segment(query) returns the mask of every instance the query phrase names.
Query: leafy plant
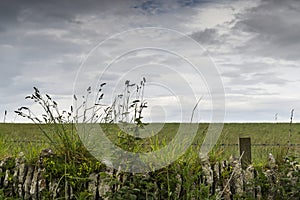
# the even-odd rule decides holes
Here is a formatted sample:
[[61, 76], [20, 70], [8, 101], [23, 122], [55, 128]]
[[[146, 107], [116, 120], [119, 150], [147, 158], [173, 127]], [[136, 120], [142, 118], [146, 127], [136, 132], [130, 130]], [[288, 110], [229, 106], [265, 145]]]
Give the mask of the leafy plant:
[[300, 192], [300, 169], [297, 169], [297, 165], [298, 163], [299, 162], [295, 161], [295, 157], [288, 157], [285, 161], [285, 162], [280, 165], [279, 166], [279, 180], [280, 186], [279, 190], [282, 196], [286, 198], [293, 199], [299, 199], [300, 197], [299, 190]]

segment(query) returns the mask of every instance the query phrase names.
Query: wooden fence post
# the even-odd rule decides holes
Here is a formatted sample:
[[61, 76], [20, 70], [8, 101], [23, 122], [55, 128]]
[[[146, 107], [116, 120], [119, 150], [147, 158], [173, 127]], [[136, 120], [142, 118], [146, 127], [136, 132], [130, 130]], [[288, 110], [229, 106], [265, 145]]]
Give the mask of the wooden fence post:
[[239, 140], [239, 145], [240, 153], [240, 157], [243, 153], [242, 159], [241, 157], [241, 161], [242, 169], [246, 169], [249, 164], [251, 164], [251, 159], [252, 161], [251, 154], [251, 138], [249, 137], [240, 137]]

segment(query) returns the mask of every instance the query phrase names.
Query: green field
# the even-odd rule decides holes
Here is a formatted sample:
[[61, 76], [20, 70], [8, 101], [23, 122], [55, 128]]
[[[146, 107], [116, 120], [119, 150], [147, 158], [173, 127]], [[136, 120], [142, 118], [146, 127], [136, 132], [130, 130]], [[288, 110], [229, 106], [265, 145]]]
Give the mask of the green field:
[[[237, 157], [239, 156], [238, 147], [239, 136], [251, 136], [253, 161], [256, 162], [263, 162], [267, 160], [268, 153], [272, 153], [273, 155], [282, 154], [287, 148], [288, 141], [290, 140], [291, 144], [296, 144], [299, 146], [292, 146], [288, 152], [292, 155], [298, 157], [300, 156], [300, 124], [276, 123], [226, 123], [216, 146], [213, 152], [221, 159], [228, 159], [230, 155]], [[49, 147], [46, 139], [39, 128], [33, 124], [2, 124], [0, 126], [0, 158], [16, 154], [21, 151], [31, 155], [28, 156], [35, 156], [43, 148]], [[167, 144], [176, 133], [180, 124], [176, 123], [168, 123], [163, 125], [163, 127], [157, 135], [160, 141], [165, 140]], [[193, 146], [199, 146], [205, 135], [209, 124], [199, 124], [199, 128], [193, 143]], [[117, 140], [118, 134], [120, 130], [117, 125], [107, 124], [105, 129], [107, 136], [113, 141]], [[49, 126], [43, 125], [43, 129], [52, 129]], [[162, 124], [157, 124], [157, 126], [162, 126]]]

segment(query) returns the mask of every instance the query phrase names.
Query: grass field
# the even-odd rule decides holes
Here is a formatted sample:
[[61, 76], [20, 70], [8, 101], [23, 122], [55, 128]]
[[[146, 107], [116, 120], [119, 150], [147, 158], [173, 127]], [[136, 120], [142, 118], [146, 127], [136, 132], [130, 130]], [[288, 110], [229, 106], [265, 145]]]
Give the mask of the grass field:
[[[240, 136], [251, 136], [253, 161], [255, 163], [267, 162], [268, 153], [272, 153], [276, 158], [286, 151], [288, 141], [290, 140], [292, 144], [300, 144], [300, 124], [276, 123], [225, 123], [222, 133], [214, 150], [219, 159], [227, 159], [231, 154], [235, 157], [239, 156], [238, 148], [237, 144]], [[2, 123], [0, 126], [0, 158], [16, 154], [21, 151], [25, 152], [29, 158], [36, 156], [40, 150], [49, 146], [46, 139], [39, 128], [33, 124], [20, 124]], [[168, 143], [176, 133], [180, 124], [176, 123], [166, 123], [158, 134], [159, 141], [164, 139]], [[209, 124], [199, 124], [198, 132], [194, 140], [194, 146], [201, 145], [201, 142], [206, 133], [207, 128]], [[113, 142], [117, 139], [120, 129], [115, 125], [109, 124], [106, 128], [106, 134]], [[300, 157], [300, 145], [290, 147], [290, 154], [297, 157]], [[43, 125], [45, 129], [49, 129], [50, 127]], [[157, 126], [162, 126], [161, 124], [157, 124]]]

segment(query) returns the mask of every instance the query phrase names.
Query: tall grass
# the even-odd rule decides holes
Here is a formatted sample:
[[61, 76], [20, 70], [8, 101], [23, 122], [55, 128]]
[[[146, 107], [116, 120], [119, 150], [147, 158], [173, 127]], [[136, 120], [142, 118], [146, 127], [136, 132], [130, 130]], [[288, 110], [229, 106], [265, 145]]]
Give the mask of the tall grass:
[[[111, 105], [105, 105], [101, 103], [104, 97], [102, 90], [106, 83], [102, 83], [97, 90], [96, 97], [92, 104], [90, 104], [91, 100], [89, 99], [92, 93], [92, 88], [88, 86], [87, 92], [82, 101], [78, 103], [77, 95], [74, 95], [75, 107], [70, 106], [70, 110], [60, 110], [56, 101], [48, 94], [43, 94], [35, 87], [32, 95], [25, 97], [25, 99], [33, 101], [33, 103], [38, 104], [43, 112], [42, 114], [38, 115], [33, 112], [31, 108], [23, 106], [14, 112], [20, 116], [29, 119], [37, 126], [53, 148], [58, 153], [65, 155], [66, 159], [70, 160], [74, 158], [85, 158], [89, 154], [83, 144], [77, 132], [77, 128], [76, 124], [115, 123], [124, 123], [135, 124], [134, 129], [128, 131], [134, 131], [135, 136], [138, 136], [138, 128], [144, 126], [142, 112], [147, 107], [147, 103], [144, 99], [144, 88], [146, 81], [144, 77], [139, 84], [131, 84], [128, 79], [125, 83], [124, 90], [114, 98], [114, 100]], [[126, 137], [127, 140], [133, 140], [129, 137]], [[130, 145], [130, 142], [126, 142]]]
[[74, 126], [74, 122], [72, 118], [73, 107], [71, 105], [70, 111], [61, 111], [59, 110], [57, 102], [51, 98], [48, 94], [43, 95], [35, 86], [34, 89], [34, 93], [31, 95], [24, 98], [28, 99], [39, 105], [43, 113], [38, 116], [29, 108], [24, 106], [19, 108], [16, 112], [19, 116], [27, 118], [33, 122], [40, 130], [47, 139], [52, 148], [58, 153], [66, 156], [67, 160], [70, 160], [77, 157], [82, 157], [86, 154], [85, 149], [80, 140], [77, 134]]

